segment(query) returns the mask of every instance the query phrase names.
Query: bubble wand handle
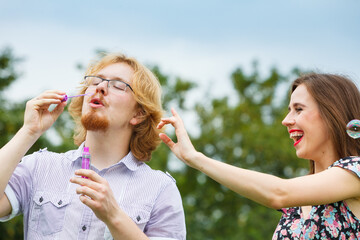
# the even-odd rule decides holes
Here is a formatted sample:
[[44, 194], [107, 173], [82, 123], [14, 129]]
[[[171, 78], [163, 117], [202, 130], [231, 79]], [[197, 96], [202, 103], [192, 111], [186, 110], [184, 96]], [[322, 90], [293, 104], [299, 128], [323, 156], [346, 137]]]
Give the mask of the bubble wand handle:
[[[84, 147], [82, 155], [82, 168], [85, 169], [90, 169], [90, 158], [91, 158], [90, 156], [89, 149], [88, 147]], [[88, 178], [83, 176], [82, 176], [84, 178]]]

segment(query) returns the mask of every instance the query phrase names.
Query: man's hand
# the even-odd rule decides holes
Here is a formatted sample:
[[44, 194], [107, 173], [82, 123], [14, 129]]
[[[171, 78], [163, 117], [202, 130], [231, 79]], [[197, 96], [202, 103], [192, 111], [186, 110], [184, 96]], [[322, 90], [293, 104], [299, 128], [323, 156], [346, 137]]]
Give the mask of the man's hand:
[[129, 240], [148, 240], [148, 238], [125, 212], [120, 208], [106, 179], [105, 179], [92, 170], [80, 169], [75, 171], [76, 175], [87, 177], [88, 178], [74, 177], [70, 178], [70, 182], [81, 185], [76, 190], [76, 192], [81, 195], [79, 200], [92, 209], [96, 216], [107, 225], [114, 239]]
[[[66, 102], [61, 102], [65, 94], [65, 92], [54, 90], [50, 90], [44, 92], [38, 96], [30, 100], [26, 103], [26, 107], [25, 111], [23, 128], [31, 134], [40, 137], [46, 130], [50, 128], [63, 111], [67, 103]], [[52, 111], [49, 111], [50, 104], [58, 104]]]
[[112, 218], [114, 220], [121, 210], [120, 209], [107, 180], [102, 177], [92, 170], [80, 169], [75, 171], [76, 175], [87, 177], [88, 178], [75, 177], [71, 178], [70, 182], [81, 185], [76, 190], [76, 194], [80, 194], [80, 201], [92, 209], [96, 216], [101, 220], [107, 224], [111, 222]]

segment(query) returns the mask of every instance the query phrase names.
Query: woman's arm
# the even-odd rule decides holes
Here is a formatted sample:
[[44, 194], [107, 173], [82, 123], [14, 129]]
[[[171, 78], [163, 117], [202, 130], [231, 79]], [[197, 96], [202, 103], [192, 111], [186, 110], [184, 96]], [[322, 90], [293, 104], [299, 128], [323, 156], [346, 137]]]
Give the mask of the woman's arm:
[[344, 169], [338, 168], [331, 168], [320, 173], [287, 180], [267, 174], [235, 167], [230, 165], [207, 157], [201, 153], [196, 151], [189, 138], [181, 118], [173, 108], [172, 111], [173, 116], [168, 118], [163, 118], [157, 128], [162, 128], [165, 124], [170, 124], [174, 126], [178, 142], [174, 143], [167, 135], [162, 133], [159, 135], [163, 142], [168, 145], [175, 155], [186, 164], [204, 173], [216, 181], [241, 195], [268, 207], [277, 209], [285, 207], [296, 206], [300, 206], [329, 203], [360, 196], [360, 182], [358, 177]]

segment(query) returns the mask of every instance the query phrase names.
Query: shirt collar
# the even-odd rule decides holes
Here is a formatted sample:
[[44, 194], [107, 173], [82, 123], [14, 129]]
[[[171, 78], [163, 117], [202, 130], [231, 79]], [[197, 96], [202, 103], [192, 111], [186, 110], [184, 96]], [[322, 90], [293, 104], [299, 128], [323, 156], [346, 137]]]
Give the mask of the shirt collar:
[[135, 158], [135, 157], [130, 150], [129, 153], [122, 159], [116, 164], [124, 164], [128, 169], [132, 171], [136, 171], [140, 166], [144, 164], [144, 163]]
[[[117, 163], [114, 165], [113, 166], [119, 165], [120, 164], [124, 164], [128, 169], [132, 171], [136, 171], [140, 166], [144, 164], [144, 162], [139, 161], [132, 153], [130, 150], [129, 153]], [[72, 159], [72, 161], [76, 161], [78, 159], [82, 157], [83, 148], [85, 143], [84, 141], [74, 153]]]
[[74, 151], [71, 157], [72, 162], [73, 161], [76, 161], [77, 159], [82, 157], [83, 148], [85, 143], [84, 141], [78, 148], [78, 149]]

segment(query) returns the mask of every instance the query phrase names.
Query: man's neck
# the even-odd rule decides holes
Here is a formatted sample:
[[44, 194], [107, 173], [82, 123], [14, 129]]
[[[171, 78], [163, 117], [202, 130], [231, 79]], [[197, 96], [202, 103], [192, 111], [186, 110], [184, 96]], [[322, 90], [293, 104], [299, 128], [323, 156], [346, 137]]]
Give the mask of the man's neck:
[[97, 169], [101, 170], [119, 162], [119, 161], [129, 153], [129, 147], [131, 135], [131, 132], [127, 131], [120, 132], [108, 130], [109, 131], [87, 131], [87, 134], [85, 142], [85, 146], [90, 148], [89, 149], [91, 157], [91, 164], [97, 168]]

